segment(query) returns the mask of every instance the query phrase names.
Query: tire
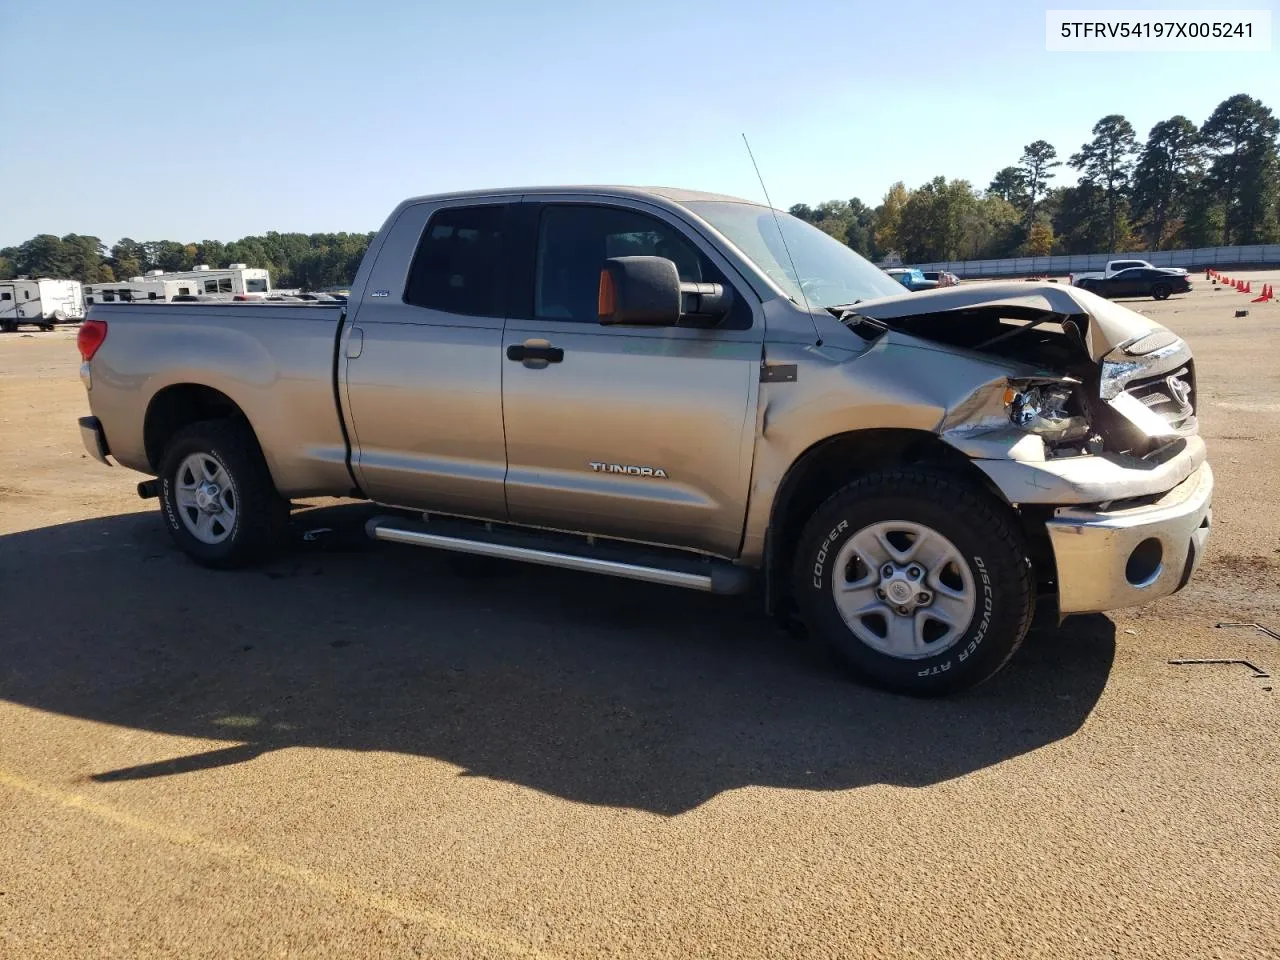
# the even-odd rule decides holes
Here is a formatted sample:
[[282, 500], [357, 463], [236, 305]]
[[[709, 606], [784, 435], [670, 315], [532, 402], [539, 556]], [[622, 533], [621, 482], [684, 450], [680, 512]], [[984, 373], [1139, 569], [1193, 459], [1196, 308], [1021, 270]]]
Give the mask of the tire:
[[1171, 293], [1171, 289], [1168, 284], [1158, 283], [1152, 287], [1152, 295], [1155, 300], [1160, 301], [1168, 299]]
[[[901, 468], [872, 473], [842, 488], [815, 511], [800, 536], [795, 559], [793, 593], [810, 632], [833, 646], [860, 679], [894, 692], [921, 697], [940, 696], [975, 686], [998, 672], [1022, 644], [1034, 613], [1035, 585], [1026, 545], [1008, 508], [985, 492], [950, 474], [923, 468]], [[839, 593], [847, 613], [841, 613], [833, 581], [847, 586]]]
[[[256, 439], [247, 424], [230, 419], [195, 422], [179, 431], [165, 448], [160, 475], [160, 508], [174, 542], [194, 561], [210, 568], [229, 569], [251, 565], [270, 556], [283, 544], [289, 517], [289, 503], [278, 495]], [[203, 470], [203, 478], [195, 475], [196, 468]]]
[[5, 320], [0, 322], [0, 331], [5, 332], [16, 332], [19, 327], [19, 323], [15, 320]]

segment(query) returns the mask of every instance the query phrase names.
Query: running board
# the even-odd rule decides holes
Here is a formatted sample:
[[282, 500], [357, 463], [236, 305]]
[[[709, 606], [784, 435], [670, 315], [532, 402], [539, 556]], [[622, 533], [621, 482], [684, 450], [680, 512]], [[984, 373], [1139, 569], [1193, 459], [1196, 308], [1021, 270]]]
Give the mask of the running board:
[[488, 527], [447, 520], [434, 520], [419, 525], [406, 518], [381, 516], [368, 520], [366, 531], [372, 539], [433, 548], [466, 554], [519, 561], [725, 595], [745, 593], [751, 581], [751, 571], [725, 561], [623, 544], [615, 541], [604, 544], [560, 534]]

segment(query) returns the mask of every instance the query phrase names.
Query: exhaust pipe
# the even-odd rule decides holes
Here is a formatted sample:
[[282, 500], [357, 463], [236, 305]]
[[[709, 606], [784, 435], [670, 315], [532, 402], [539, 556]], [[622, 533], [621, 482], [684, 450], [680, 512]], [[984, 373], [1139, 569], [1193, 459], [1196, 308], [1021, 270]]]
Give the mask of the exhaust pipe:
[[137, 484], [137, 492], [139, 497], [144, 500], [157, 498], [159, 494], [159, 483], [158, 479], [148, 479]]

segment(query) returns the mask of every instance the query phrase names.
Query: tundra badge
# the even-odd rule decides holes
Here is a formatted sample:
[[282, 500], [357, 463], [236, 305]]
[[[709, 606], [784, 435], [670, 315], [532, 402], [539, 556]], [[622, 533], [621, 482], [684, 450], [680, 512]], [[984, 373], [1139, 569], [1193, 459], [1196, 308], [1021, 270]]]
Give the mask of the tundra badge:
[[664, 479], [668, 478], [667, 474], [664, 469], [647, 466], [627, 465], [591, 461], [589, 465], [593, 472], [623, 474], [634, 476], [659, 478]]

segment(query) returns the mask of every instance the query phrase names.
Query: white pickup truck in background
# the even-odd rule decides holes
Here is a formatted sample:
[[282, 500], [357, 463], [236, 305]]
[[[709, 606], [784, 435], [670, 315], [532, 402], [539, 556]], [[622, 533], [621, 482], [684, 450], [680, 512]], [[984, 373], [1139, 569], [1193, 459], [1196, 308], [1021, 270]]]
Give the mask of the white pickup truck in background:
[[1072, 285], [1079, 285], [1083, 280], [1092, 279], [1109, 279], [1122, 271], [1135, 268], [1159, 269], [1169, 273], [1186, 275], [1187, 271], [1182, 268], [1171, 267], [1167, 268], [1156, 268], [1149, 261], [1133, 259], [1118, 259], [1109, 261], [1102, 272], [1093, 272], [1073, 273], [1068, 276]]

